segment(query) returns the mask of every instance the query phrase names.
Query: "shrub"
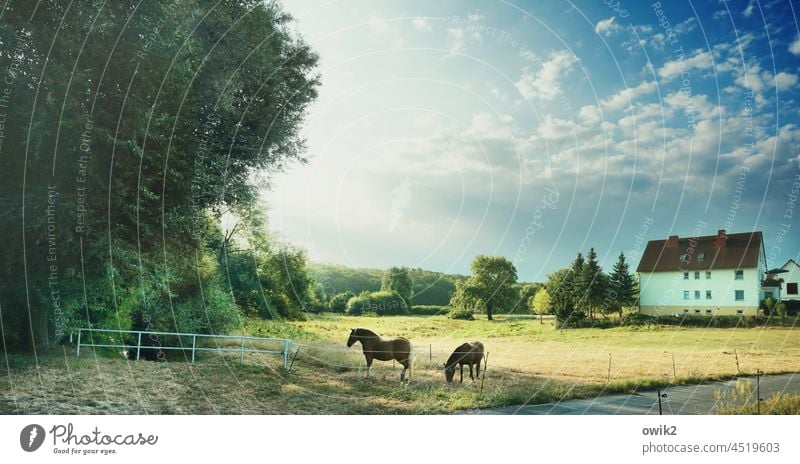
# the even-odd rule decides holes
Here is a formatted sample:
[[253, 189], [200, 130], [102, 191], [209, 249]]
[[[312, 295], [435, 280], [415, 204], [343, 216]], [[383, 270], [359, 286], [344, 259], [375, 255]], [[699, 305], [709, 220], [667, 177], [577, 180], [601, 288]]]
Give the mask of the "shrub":
[[473, 310], [469, 308], [454, 308], [449, 312], [448, 317], [452, 319], [465, 320], [474, 320], [473, 314]]
[[343, 293], [338, 293], [331, 298], [328, 306], [330, 311], [336, 313], [344, 313], [346, 310], [348, 301], [352, 298], [355, 297], [354, 293], [350, 291], [347, 291]]
[[359, 315], [367, 313], [374, 313], [379, 316], [408, 314], [409, 311], [404, 299], [396, 292], [392, 291], [381, 291], [372, 293], [364, 292], [357, 296], [350, 298], [346, 307], [346, 313], [350, 315]]
[[787, 308], [786, 304], [782, 303], [779, 303], [775, 308], [775, 312], [777, 315], [782, 317], [787, 315]]
[[448, 306], [436, 305], [415, 305], [411, 307], [411, 315], [429, 316], [442, 315], [447, 314], [450, 309]]

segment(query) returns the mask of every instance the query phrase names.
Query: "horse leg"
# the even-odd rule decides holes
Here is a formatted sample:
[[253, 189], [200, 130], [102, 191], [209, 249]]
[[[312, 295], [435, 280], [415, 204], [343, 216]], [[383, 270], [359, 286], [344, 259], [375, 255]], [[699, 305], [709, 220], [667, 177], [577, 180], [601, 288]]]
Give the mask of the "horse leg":
[[368, 355], [367, 354], [366, 359], [367, 369], [366, 378], [369, 378], [371, 373], [371, 366], [373, 361], [373, 357]]
[[400, 377], [401, 383], [405, 380], [405, 376], [407, 369], [407, 364], [404, 362], [400, 364], [404, 365], [403, 366], [403, 370], [401, 372]]
[[463, 363], [461, 363], [460, 366], [460, 383], [463, 383], [463, 374], [464, 372], [463, 367]]
[[476, 377], [479, 378], [480, 378], [480, 375], [481, 363], [479, 360], [476, 364]]
[[470, 375], [470, 379], [474, 381], [473, 370], [473, 366], [470, 362], [469, 367]]

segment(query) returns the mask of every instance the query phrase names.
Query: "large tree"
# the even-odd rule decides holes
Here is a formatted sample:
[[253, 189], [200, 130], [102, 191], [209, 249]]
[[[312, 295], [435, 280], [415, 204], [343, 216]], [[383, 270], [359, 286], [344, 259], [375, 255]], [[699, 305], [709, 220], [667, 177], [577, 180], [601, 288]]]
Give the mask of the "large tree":
[[471, 266], [472, 274], [463, 285], [459, 286], [454, 297], [470, 302], [475, 302], [477, 309], [485, 310], [488, 320], [493, 320], [493, 314], [496, 309], [512, 307], [517, 301], [519, 294], [514, 285], [517, 281], [517, 271], [513, 263], [504, 257], [480, 255], [473, 260]]
[[402, 267], [391, 267], [384, 272], [381, 282], [381, 291], [395, 291], [402, 297], [406, 305], [410, 310], [412, 304], [413, 292], [413, 282], [408, 268]]
[[575, 290], [575, 284], [578, 278], [572, 268], [567, 268], [556, 271], [548, 275], [548, 279], [545, 286], [549, 296], [550, 306], [556, 318], [556, 327], [565, 327], [584, 318], [584, 312], [576, 305]]
[[590, 320], [594, 317], [594, 310], [602, 305], [607, 292], [607, 280], [597, 260], [597, 256], [594, 248], [591, 248], [587, 254], [585, 263], [582, 267], [581, 273], [579, 279], [579, 286], [581, 294], [580, 300], [583, 307], [587, 308]]
[[[125, 328], [142, 324], [156, 330], [225, 330], [228, 323], [208, 323], [203, 312], [223, 315], [231, 306], [225, 273], [225, 240], [218, 223], [224, 212], [254, 205], [262, 179], [294, 160], [303, 160], [304, 142], [298, 130], [319, 83], [315, 71], [317, 57], [293, 31], [290, 19], [276, 2], [196, 0], [140, 2], [136, 0], [66, 2], [47, 0], [40, 2], [13, 1], [4, 6], [0, 36], [0, 69], [4, 70], [8, 95], [0, 164], [0, 238], [7, 248], [0, 256], [0, 305], [8, 344], [15, 348], [48, 347], [71, 327], [86, 326]], [[220, 317], [212, 320], [232, 321], [236, 318]]]
[[623, 316], [623, 309], [636, 303], [638, 294], [638, 285], [634, 277], [630, 274], [628, 265], [623, 252], [621, 252], [608, 278], [607, 299], [608, 303], [607, 310], [612, 311], [618, 311], [621, 320]]

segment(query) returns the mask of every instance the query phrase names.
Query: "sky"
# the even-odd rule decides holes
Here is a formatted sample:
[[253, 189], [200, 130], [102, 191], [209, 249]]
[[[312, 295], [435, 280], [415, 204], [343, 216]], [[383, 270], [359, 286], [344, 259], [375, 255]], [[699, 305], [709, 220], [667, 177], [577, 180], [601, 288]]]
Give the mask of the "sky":
[[515, 263], [521, 281], [544, 281], [548, 273], [568, 265], [578, 252], [594, 247], [604, 268], [609, 270], [623, 251], [634, 270], [647, 240], [717, 234], [718, 228], [733, 232], [763, 231], [769, 267], [779, 266], [800, 253], [800, 227], [794, 201], [800, 179], [800, 125], [798, 107], [800, 51], [799, 6], [786, 0], [685, 2], [583, 1], [335, 1], [283, 0], [284, 8], [296, 18], [294, 28], [320, 55], [321, 89], [301, 132], [307, 140], [308, 164], [295, 164], [273, 177], [263, 199], [271, 232], [307, 250], [312, 261], [362, 267], [407, 266], [468, 275], [470, 262], [478, 254], [503, 255]]

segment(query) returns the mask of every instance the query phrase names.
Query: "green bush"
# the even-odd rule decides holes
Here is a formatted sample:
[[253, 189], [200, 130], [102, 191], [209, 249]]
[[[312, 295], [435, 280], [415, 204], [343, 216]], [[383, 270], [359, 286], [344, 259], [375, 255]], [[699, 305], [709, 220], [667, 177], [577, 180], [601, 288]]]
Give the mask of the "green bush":
[[361, 315], [367, 313], [373, 313], [379, 316], [408, 314], [409, 311], [404, 299], [396, 292], [392, 291], [381, 291], [372, 293], [364, 292], [357, 296], [350, 298], [346, 307], [346, 313], [349, 315]]
[[441, 315], [447, 314], [450, 309], [448, 306], [436, 305], [413, 305], [410, 310], [411, 315], [430, 316]]
[[330, 311], [336, 313], [344, 313], [346, 310], [348, 301], [355, 296], [353, 292], [347, 291], [343, 293], [338, 293], [331, 298], [328, 306]]
[[630, 326], [638, 326], [667, 325], [672, 326], [695, 327], [732, 328], [746, 328], [769, 325], [771, 321], [767, 317], [761, 316], [713, 316], [715, 317], [689, 315], [685, 316], [655, 316], [640, 314], [632, 314], [625, 319], [623, 325]]
[[783, 317], [787, 315], [787, 308], [786, 304], [782, 303], [779, 303], [775, 308], [775, 313], [779, 316]]
[[473, 314], [473, 310], [468, 308], [460, 308], [458, 309], [454, 308], [449, 312], [448, 317], [452, 319], [465, 320], [474, 320]]

